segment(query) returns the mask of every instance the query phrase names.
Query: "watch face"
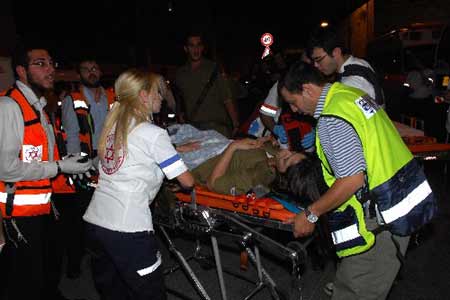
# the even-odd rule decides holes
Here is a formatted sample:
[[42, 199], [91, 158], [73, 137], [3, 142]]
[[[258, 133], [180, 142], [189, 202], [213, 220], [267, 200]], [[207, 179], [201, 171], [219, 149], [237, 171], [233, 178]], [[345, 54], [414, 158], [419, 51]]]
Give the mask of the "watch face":
[[317, 222], [318, 218], [317, 216], [311, 213], [307, 216], [307, 220], [312, 223], [313, 223]]
[[307, 209], [305, 209], [305, 213], [308, 221], [312, 223], [316, 223], [318, 219], [318, 216], [314, 214], [310, 211]]

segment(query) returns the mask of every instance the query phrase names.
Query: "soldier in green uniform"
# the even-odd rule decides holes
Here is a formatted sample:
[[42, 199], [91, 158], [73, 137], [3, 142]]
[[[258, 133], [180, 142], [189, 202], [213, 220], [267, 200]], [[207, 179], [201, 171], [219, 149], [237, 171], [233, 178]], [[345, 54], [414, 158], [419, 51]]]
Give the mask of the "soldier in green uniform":
[[184, 108], [182, 114], [182, 119], [187, 122], [202, 130], [213, 129], [230, 138], [236, 132], [239, 126], [238, 114], [234, 103], [230, 89], [218, 65], [214, 62], [203, 57], [204, 47], [202, 35], [199, 33], [189, 33], [186, 39], [186, 43], [184, 47], [188, 57], [186, 64], [178, 68], [176, 75], [176, 86], [182, 99]]

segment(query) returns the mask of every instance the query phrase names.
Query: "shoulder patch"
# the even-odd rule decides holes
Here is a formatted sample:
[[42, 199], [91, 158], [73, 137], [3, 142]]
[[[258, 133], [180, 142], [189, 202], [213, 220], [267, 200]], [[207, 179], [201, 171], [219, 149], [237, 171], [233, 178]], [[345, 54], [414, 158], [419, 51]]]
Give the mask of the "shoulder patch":
[[379, 109], [379, 106], [366, 94], [356, 99], [355, 102], [356, 106], [362, 111], [366, 118], [366, 119], [370, 119]]
[[23, 162], [31, 163], [32, 161], [38, 162], [42, 161], [43, 153], [43, 146], [41, 145], [36, 146], [32, 145], [23, 145], [22, 148], [22, 158]]

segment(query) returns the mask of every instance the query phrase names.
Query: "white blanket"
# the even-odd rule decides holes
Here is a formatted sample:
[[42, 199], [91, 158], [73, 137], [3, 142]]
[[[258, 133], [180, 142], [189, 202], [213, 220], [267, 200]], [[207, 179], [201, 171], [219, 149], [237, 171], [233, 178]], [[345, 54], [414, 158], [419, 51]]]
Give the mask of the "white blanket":
[[194, 151], [181, 153], [180, 154], [183, 160], [190, 170], [195, 168], [205, 161], [222, 153], [229, 144], [231, 140], [214, 130], [200, 130], [188, 124], [176, 124], [168, 127], [168, 131], [171, 138], [172, 143], [178, 146], [191, 142], [199, 141], [201, 145], [200, 149]]

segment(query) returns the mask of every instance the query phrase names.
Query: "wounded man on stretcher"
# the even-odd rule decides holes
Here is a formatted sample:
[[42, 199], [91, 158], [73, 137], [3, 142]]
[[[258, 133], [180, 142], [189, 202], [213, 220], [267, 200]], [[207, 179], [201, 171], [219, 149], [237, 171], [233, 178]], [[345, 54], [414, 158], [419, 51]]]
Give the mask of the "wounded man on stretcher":
[[[269, 137], [257, 139], [248, 139], [230, 140], [215, 131], [209, 130], [201, 131], [189, 125], [174, 125], [168, 128], [173, 143], [184, 161], [191, 171], [198, 185], [207, 187], [211, 191], [222, 194], [231, 195], [237, 195], [244, 194], [256, 187], [266, 187], [268, 191], [273, 185], [275, 179], [282, 173], [287, 173], [289, 178], [288, 182], [296, 182], [295, 193], [299, 197], [300, 193], [307, 198], [311, 199], [311, 194], [317, 193], [320, 186], [319, 182], [323, 181], [318, 159], [313, 155], [293, 152], [286, 150], [280, 150]], [[297, 178], [301, 178], [306, 183], [299, 188]]]

